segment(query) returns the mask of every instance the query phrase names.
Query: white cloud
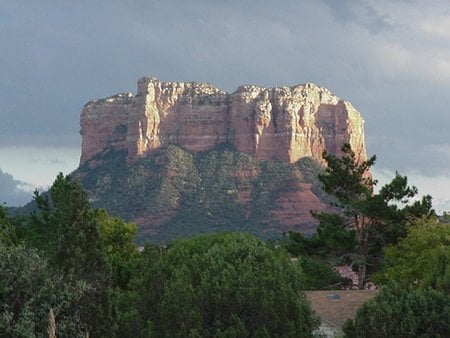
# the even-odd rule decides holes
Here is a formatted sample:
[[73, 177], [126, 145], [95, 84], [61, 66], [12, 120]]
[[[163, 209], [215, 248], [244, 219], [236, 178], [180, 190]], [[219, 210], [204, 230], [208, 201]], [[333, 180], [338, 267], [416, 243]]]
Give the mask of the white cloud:
[[437, 79], [440, 83], [450, 82], [450, 60], [447, 58], [439, 58], [439, 57], [431, 61], [432, 62], [433, 78]]
[[450, 16], [446, 15], [439, 16], [433, 16], [419, 22], [418, 27], [424, 32], [431, 38], [437, 38], [450, 39]]
[[15, 178], [21, 181], [30, 183], [30, 186], [23, 186], [23, 190], [34, 190], [35, 186], [44, 189], [51, 185], [59, 172], [66, 174], [70, 173], [77, 168], [80, 156], [80, 148], [55, 147], [11, 146], [8, 147], [0, 147], [0, 154], [2, 169], [8, 172], [13, 173]]
[[[433, 207], [439, 215], [440, 214], [445, 211], [450, 211], [450, 174], [448, 175], [427, 176], [415, 171], [411, 171], [409, 172], [401, 172], [400, 174], [408, 177], [408, 184], [418, 188], [418, 199], [425, 195], [431, 195], [433, 198]], [[394, 178], [395, 174], [391, 169], [381, 168], [374, 167], [372, 171], [373, 177], [379, 181], [377, 188], [379, 188], [385, 184], [389, 183]]]
[[0, 204], [4, 203], [8, 206], [20, 206], [25, 204], [32, 199], [33, 186], [25, 182], [20, 181], [16, 179], [11, 175], [6, 172], [4, 172], [0, 168]]
[[[439, 0], [431, 1], [401, 1], [369, 0], [357, 2], [351, 1], [343, 1], [338, 3], [330, 0], [324, 0], [329, 6], [333, 15], [345, 24], [341, 27], [327, 27], [333, 29], [330, 34], [337, 35], [341, 31], [345, 32], [345, 36], [353, 45], [352, 55], [359, 57], [354, 64], [372, 75], [377, 84], [390, 83], [408, 84], [412, 81], [431, 84], [450, 85], [450, 50], [447, 45], [450, 37], [450, 13], [442, 14], [443, 8], [448, 7], [448, 2]], [[344, 44], [338, 53], [352, 46]]]

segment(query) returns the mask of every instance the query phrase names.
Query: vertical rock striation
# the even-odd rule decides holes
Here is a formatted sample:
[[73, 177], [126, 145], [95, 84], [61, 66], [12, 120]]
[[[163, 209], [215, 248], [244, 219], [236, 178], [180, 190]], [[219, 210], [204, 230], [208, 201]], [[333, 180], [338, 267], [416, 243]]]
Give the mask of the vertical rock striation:
[[364, 122], [357, 110], [348, 102], [340, 99], [326, 89], [310, 83], [291, 87], [278, 87], [267, 89], [251, 85], [241, 86], [234, 93], [229, 94], [205, 83], [183, 82], [162, 82], [152, 77], [144, 77], [138, 80], [138, 91], [136, 95], [129, 93], [118, 94], [109, 98], [91, 101], [84, 106], [81, 116], [82, 151], [80, 165], [90, 160], [94, 155], [101, 154], [108, 149], [125, 150], [129, 162], [162, 146], [170, 144], [176, 144], [191, 152], [197, 152], [207, 150], [220, 143], [231, 143], [239, 151], [253, 155], [258, 159], [277, 159], [292, 163], [303, 157], [311, 157], [321, 162], [324, 150], [338, 155], [343, 142], [350, 143], [358, 158], [362, 160], [366, 158], [364, 135]]

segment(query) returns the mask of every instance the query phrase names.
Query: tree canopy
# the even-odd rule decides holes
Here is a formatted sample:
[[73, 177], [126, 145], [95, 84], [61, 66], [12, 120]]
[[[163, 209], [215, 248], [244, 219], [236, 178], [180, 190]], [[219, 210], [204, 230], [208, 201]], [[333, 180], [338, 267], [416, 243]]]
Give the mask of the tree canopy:
[[[191, 337], [310, 336], [319, 323], [302, 291], [326, 288], [341, 282], [328, 265], [330, 257], [343, 258], [360, 268], [379, 264], [384, 249], [387, 245], [382, 271], [376, 275], [380, 283], [388, 283], [378, 297], [362, 309], [354, 322], [348, 324], [347, 331], [358, 335], [366, 324], [374, 335], [411, 332], [415, 334], [448, 333], [442, 319], [448, 314], [449, 270], [449, 227], [431, 219], [431, 198], [427, 196], [415, 203], [408, 203], [418, 190], [408, 186], [406, 177], [397, 174], [391, 182], [374, 193], [375, 182], [367, 172], [375, 158], [358, 164], [350, 147], [343, 147], [343, 158], [323, 154], [329, 166], [319, 178], [334, 199], [337, 212], [315, 214], [320, 223], [317, 234], [309, 238], [292, 232], [287, 242], [279, 246], [242, 233], [219, 233], [177, 240], [165, 246], [147, 245], [140, 254], [135, 244], [136, 226], [91, 207], [86, 193], [75, 179], [69, 176], [59, 175], [47, 193], [34, 195], [38, 211], [22, 218], [10, 218], [4, 208], [0, 207], [0, 336], [17, 337], [44, 337], [52, 317], [57, 336], [84, 337], [88, 334], [97, 337]], [[387, 323], [381, 329], [374, 323], [386, 320], [382, 313], [389, 313], [398, 325]], [[401, 318], [402, 311], [407, 311], [408, 319]], [[429, 325], [432, 329], [424, 331], [421, 325]], [[267, 199], [267, 192], [261, 192], [261, 199]], [[276, 171], [276, 166], [271, 169], [271, 177]], [[364, 285], [365, 277], [359, 281]]]
[[406, 229], [409, 223], [416, 218], [433, 215], [434, 211], [431, 208], [431, 196], [425, 196], [420, 201], [410, 202], [417, 193], [417, 188], [408, 185], [407, 177], [396, 174], [392, 181], [375, 192], [377, 181], [372, 178], [369, 170], [376, 160], [375, 155], [364, 161], [358, 161], [349, 144], [344, 144], [342, 148], [342, 156], [338, 156], [324, 152], [323, 157], [327, 165], [324, 172], [318, 176], [323, 185], [323, 189], [331, 196], [331, 200], [337, 212], [312, 213], [320, 222], [317, 234], [309, 238], [299, 235], [290, 234], [290, 249], [297, 247], [304, 253], [327, 254], [342, 258], [350, 265], [357, 267], [359, 281], [357, 286], [364, 290], [368, 275], [368, 268], [373, 271], [374, 267], [378, 267], [382, 256], [382, 249], [390, 243], [395, 243], [406, 235]]
[[85, 310], [83, 305], [91, 301], [90, 297], [94, 291], [92, 285], [81, 279], [65, 274], [60, 270], [53, 269], [45, 258], [41, 256], [35, 248], [28, 248], [21, 244], [16, 246], [0, 246], [0, 337], [41, 337], [45, 334], [48, 323], [48, 313], [51, 308], [57, 316], [58, 330], [58, 335], [62, 337], [85, 337], [86, 333], [90, 331], [89, 323], [84, 316]]
[[395, 281], [400, 285], [404, 287], [419, 287], [424, 288], [429, 287], [446, 292], [450, 294], [450, 225], [446, 223], [441, 223], [436, 219], [420, 219], [408, 228], [408, 235], [396, 245], [388, 247], [385, 251], [385, 257], [383, 267], [375, 276], [375, 280], [383, 284], [391, 281]]
[[363, 338], [380, 337], [450, 337], [450, 297], [448, 293], [443, 293], [429, 288], [423, 289], [418, 289], [404, 288], [394, 282], [383, 288], [375, 298], [367, 302], [358, 310], [357, 315], [354, 321], [348, 321], [344, 327], [344, 331], [347, 337], [359, 337]]
[[408, 227], [406, 236], [397, 243], [386, 248], [382, 269], [373, 278], [383, 286], [378, 295], [360, 308], [354, 321], [349, 321], [344, 329], [348, 337], [446, 337], [450, 335], [450, 225], [446, 223], [440, 223], [438, 219], [421, 218]]
[[48, 193], [35, 195], [38, 210], [30, 216], [13, 220], [0, 208], [0, 335], [11, 337], [45, 337], [48, 324], [53, 321], [57, 336], [84, 337], [88, 334], [95, 337], [200, 336], [232, 337], [237, 336], [310, 336], [318, 321], [301, 291], [321, 282], [305, 275], [305, 271], [327, 273], [319, 263], [308, 259], [293, 261], [282, 247], [277, 248], [249, 235], [237, 233], [223, 233], [178, 240], [165, 247], [147, 245], [140, 255], [134, 242], [136, 227], [109, 215], [105, 211], [91, 208], [86, 194], [77, 181], [69, 176], [58, 175]]
[[261, 241], [249, 235], [234, 233], [224, 233], [199, 236], [194, 238], [176, 241], [162, 252], [148, 247], [142, 252], [145, 259], [143, 274], [136, 282], [135, 290], [142, 296], [133, 307], [144, 308], [143, 304], [149, 305], [141, 314], [142, 318], [138, 324], [144, 326], [141, 331], [150, 332], [157, 336], [186, 337], [198, 336], [221, 337], [278, 336], [310, 336], [317, 322], [302, 292], [304, 277], [299, 262], [292, 262], [284, 250], [272, 250]]
[[7, 216], [3, 209], [0, 210], [0, 298], [2, 306], [1, 311], [0, 336], [23, 337], [42, 336], [46, 332], [49, 310], [54, 312], [58, 336], [85, 337], [87, 333], [97, 337], [110, 337], [115, 335], [115, 319], [118, 315], [114, 306], [118, 292], [127, 287], [137, 255], [137, 249], [134, 243], [136, 225], [128, 224], [110, 216], [101, 210], [95, 210], [90, 207], [87, 195], [78, 182], [71, 177], [60, 174], [46, 194], [35, 193], [35, 199], [38, 209], [30, 216], [14, 221]]

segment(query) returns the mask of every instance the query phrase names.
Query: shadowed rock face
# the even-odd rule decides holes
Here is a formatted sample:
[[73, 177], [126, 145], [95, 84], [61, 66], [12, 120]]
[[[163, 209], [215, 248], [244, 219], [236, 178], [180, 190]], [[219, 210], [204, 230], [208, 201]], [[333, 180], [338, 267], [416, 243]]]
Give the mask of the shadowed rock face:
[[196, 152], [207, 150], [220, 143], [231, 143], [238, 151], [253, 155], [258, 159], [277, 159], [292, 163], [306, 156], [322, 161], [321, 155], [324, 150], [338, 155], [343, 143], [349, 142], [360, 160], [366, 159], [364, 135], [364, 122], [360, 115], [350, 103], [340, 99], [325, 89], [311, 84], [266, 89], [251, 85], [241, 86], [234, 93], [229, 94], [205, 83], [161, 82], [154, 78], [145, 77], [138, 80], [138, 94], [123, 93], [105, 99], [93, 100], [85, 105], [81, 114], [82, 155], [80, 161], [80, 165], [108, 149], [126, 150], [129, 163], [163, 145], [176, 144], [189, 151]]

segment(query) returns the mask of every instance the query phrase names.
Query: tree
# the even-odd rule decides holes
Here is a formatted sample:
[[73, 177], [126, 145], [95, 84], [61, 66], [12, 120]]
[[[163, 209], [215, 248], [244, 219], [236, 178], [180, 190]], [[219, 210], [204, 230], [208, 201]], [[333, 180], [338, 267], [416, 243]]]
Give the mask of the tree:
[[96, 217], [96, 212], [90, 207], [87, 195], [79, 183], [70, 176], [65, 176], [60, 173], [55, 180], [48, 193], [42, 195], [36, 192], [34, 197], [38, 207], [38, 212], [34, 213], [31, 220], [31, 227], [34, 235], [31, 239], [33, 245], [47, 253], [51, 261], [67, 272], [77, 274], [87, 278], [95, 278], [94, 274], [106, 269], [106, 259], [102, 245], [99, 222]]
[[[134, 336], [134, 334], [120, 334], [117, 323], [123, 323], [137, 312], [134, 308], [124, 313], [120, 306], [129, 303], [128, 295], [141, 297], [130, 288], [129, 283], [133, 276], [138, 276], [145, 267], [136, 265], [141, 261], [134, 240], [137, 226], [109, 215], [103, 210], [91, 209], [86, 193], [77, 181], [71, 177], [59, 174], [49, 191], [43, 194], [35, 193], [37, 211], [23, 219], [9, 218], [4, 208], [0, 207], [0, 336], [15, 337], [43, 336], [49, 327], [56, 328], [57, 336], [76, 337], [84, 337], [88, 334], [95, 337]], [[53, 310], [55, 325], [49, 325], [49, 310]]]
[[427, 289], [418, 289], [404, 288], [394, 282], [382, 288], [375, 298], [364, 304], [358, 311], [354, 321], [350, 320], [343, 327], [346, 337], [359, 337], [363, 338], [380, 337], [450, 337], [450, 294], [426, 288]]
[[385, 250], [384, 263], [382, 269], [374, 277], [376, 281], [383, 284], [392, 281], [396, 281], [400, 286], [405, 287], [425, 288], [430, 287], [450, 294], [450, 225], [445, 223], [441, 223], [436, 219], [420, 219], [413, 224], [408, 229], [408, 235], [397, 244], [389, 247]]
[[321, 259], [313, 257], [304, 256], [298, 258], [301, 267], [304, 275], [303, 289], [311, 291], [314, 290], [323, 290], [330, 289], [334, 288], [339, 285], [342, 284], [343, 280], [337, 272], [333, 270], [331, 266]]
[[90, 301], [89, 297], [93, 287], [82, 280], [66, 275], [61, 271], [52, 269], [45, 258], [39, 255], [38, 251], [33, 248], [28, 248], [21, 244], [17, 245], [7, 246], [0, 244], [0, 337], [38, 337], [46, 336], [49, 310], [53, 309], [56, 317], [58, 336], [65, 337], [85, 337], [89, 329], [81, 315], [82, 304]]
[[35, 193], [35, 199], [39, 210], [30, 217], [30, 230], [28, 235], [27, 242], [41, 250], [46, 256], [51, 267], [62, 271], [66, 276], [83, 280], [91, 286], [89, 293], [90, 302], [80, 304], [79, 312], [83, 322], [88, 326], [90, 334], [101, 337], [111, 335], [112, 326], [112, 293], [114, 287], [111, 276], [111, 266], [104, 246], [108, 240], [103, 240], [98, 212], [90, 207], [87, 195], [79, 183], [70, 176], [59, 174], [55, 180], [48, 193], [44, 194]]
[[136, 236], [137, 226], [133, 223], [127, 223], [119, 218], [111, 216], [103, 209], [94, 210], [94, 217], [99, 226], [100, 244], [105, 255], [108, 266], [111, 272], [112, 287], [124, 289], [127, 287], [135, 268], [136, 262], [138, 258], [138, 253], [136, 245], [134, 241]]
[[[406, 177], [397, 174], [391, 182], [380, 189], [378, 193], [373, 192], [377, 182], [372, 177], [370, 173], [370, 167], [375, 163], [376, 157], [374, 156], [364, 161], [358, 161], [349, 144], [344, 144], [342, 148], [343, 156], [339, 157], [324, 152], [323, 157], [327, 164], [326, 171], [318, 176], [323, 185], [324, 190], [334, 198], [334, 206], [338, 208], [342, 219], [341, 227], [353, 231], [356, 242], [355, 252], [349, 253], [353, 263], [358, 267], [358, 288], [364, 289], [367, 277], [367, 269], [371, 253], [375, 251], [380, 255], [381, 247], [391, 242], [395, 242], [405, 234], [404, 230], [409, 218], [432, 214], [431, 205], [431, 197], [427, 196], [411, 205], [407, 205], [410, 199], [417, 194], [417, 188], [408, 186]], [[315, 214], [320, 222], [329, 218], [324, 213]]]
[[13, 245], [17, 240], [17, 236], [14, 228], [9, 217], [8, 216], [7, 212], [4, 207], [0, 205], [0, 245]]
[[261, 241], [251, 236], [237, 233], [227, 233], [200, 236], [190, 239], [174, 241], [167, 249], [161, 251], [153, 247], [148, 247], [143, 251], [144, 268], [135, 284], [141, 299], [135, 299], [134, 308], [141, 309], [141, 319], [133, 324], [141, 325], [141, 332], [149, 332], [157, 336], [185, 337], [192, 336], [244, 337], [253, 336], [297, 336], [308, 337], [318, 323], [302, 292], [304, 277], [298, 262], [292, 262], [283, 250], [271, 250]]
[[319, 257], [323, 259], [327, 259], [344, 255], [353, 250], [356, 245], [354, 230], [342, 226], [345, 220], [342, 215], [329, 213], [313, 214], [319, 221], [319, 225], [315, 234], [308, 236], [292, 231], [288, 233], [284, 243], [289, 253], [295, 256], [312, 256]]
[[450, 226], [435, 219], [422, 218], [414, 222], [407, 230], [407, 236], [394, 245], [389, 246], [385, 251], [383, 268], [373, 277], [377, 282], [385, 284], [378, 295], [360, 308], [354, 321], [349, 321], [343, 329], [348, 337], [445, 337], [450, 336]]

